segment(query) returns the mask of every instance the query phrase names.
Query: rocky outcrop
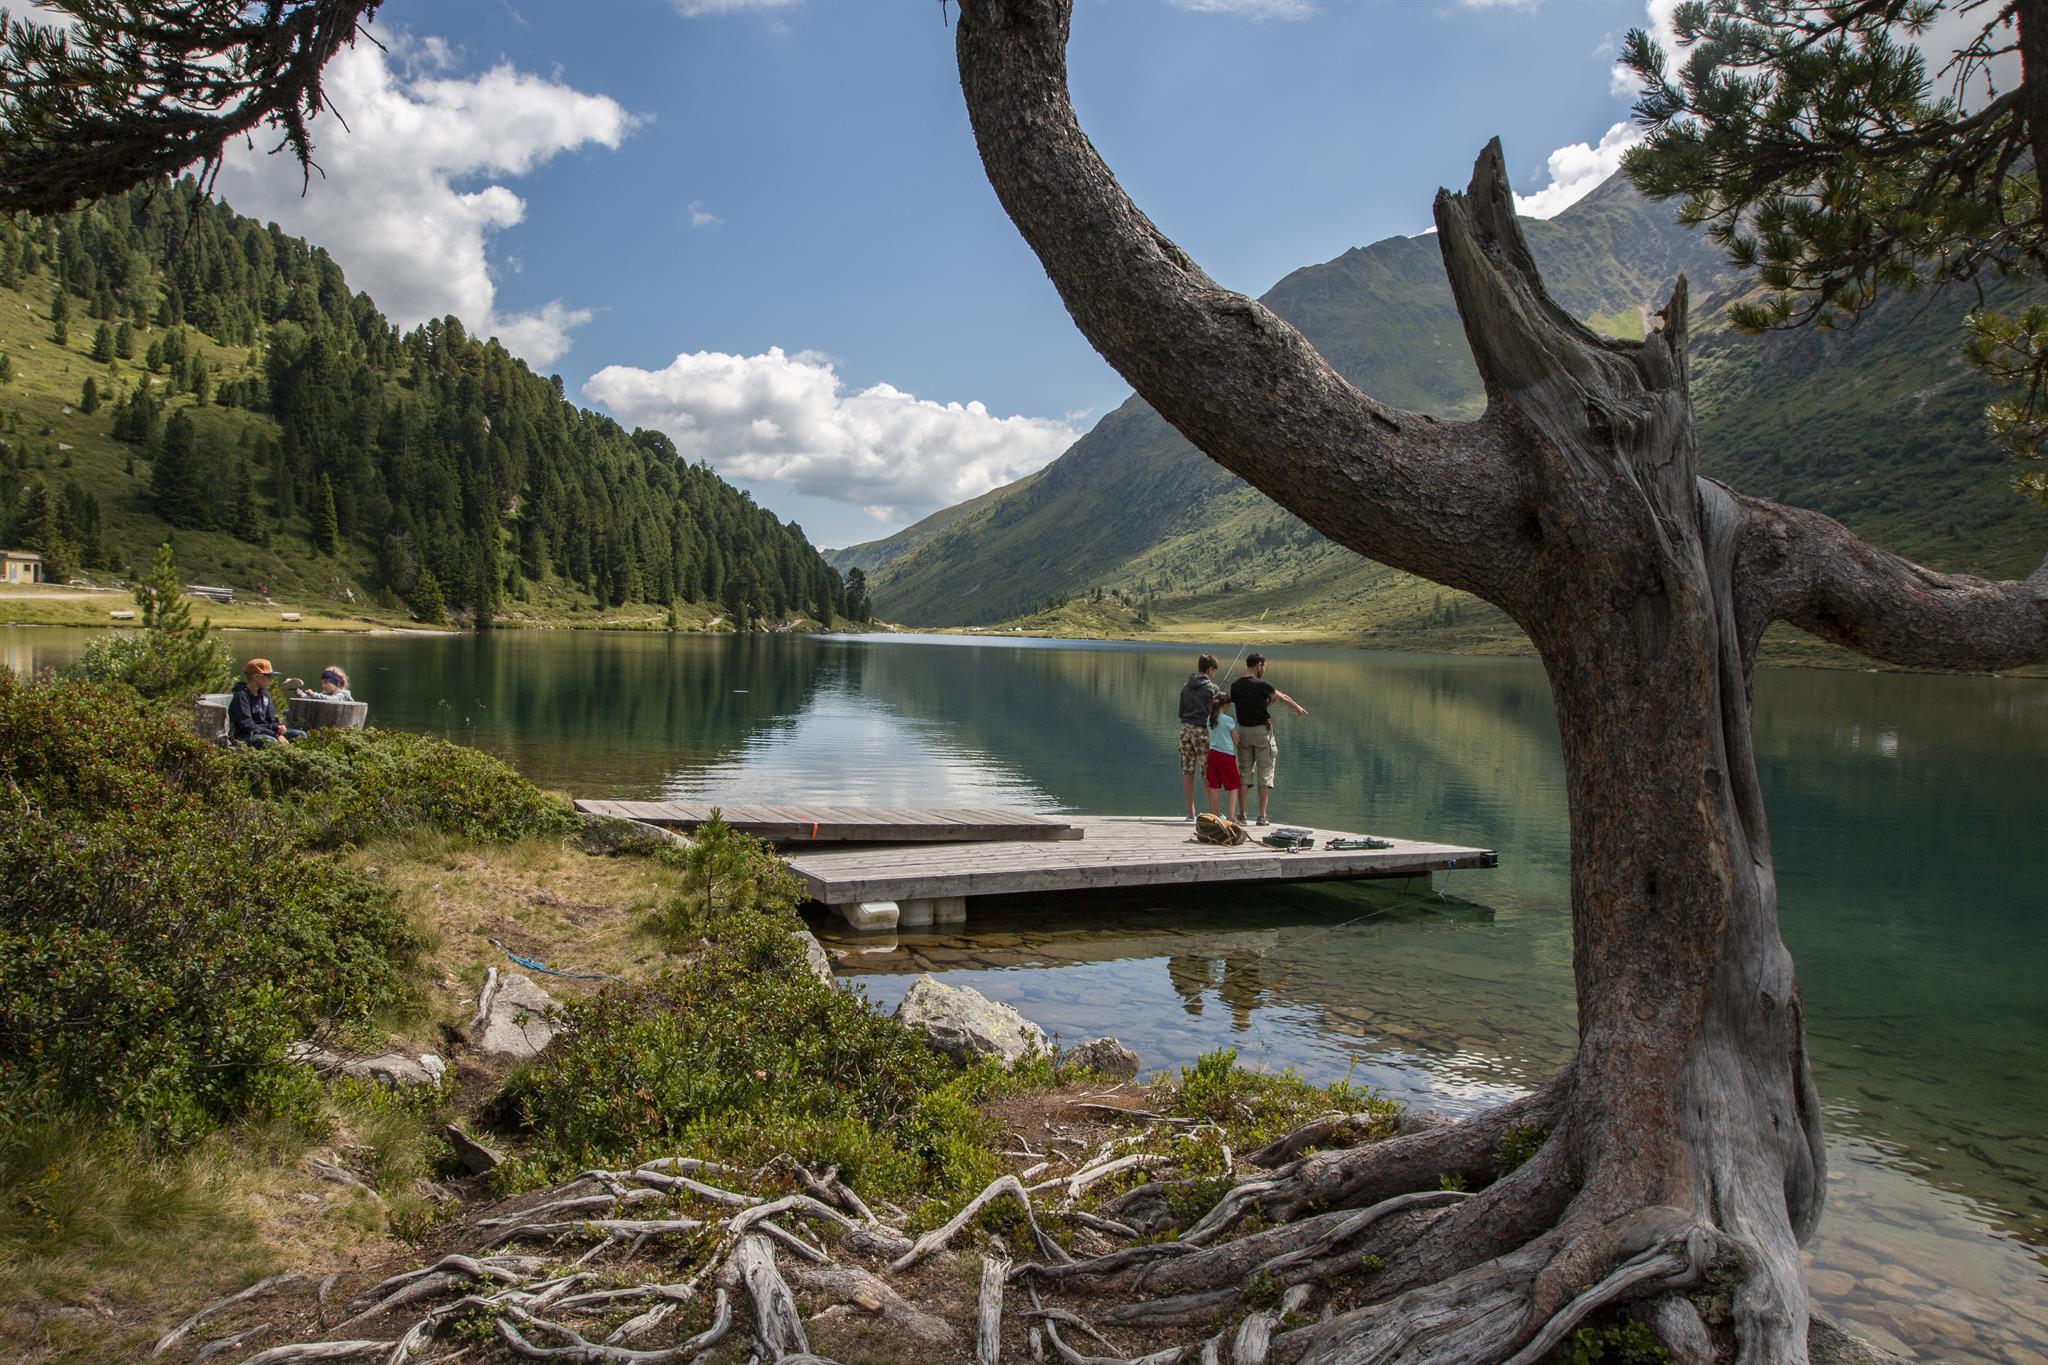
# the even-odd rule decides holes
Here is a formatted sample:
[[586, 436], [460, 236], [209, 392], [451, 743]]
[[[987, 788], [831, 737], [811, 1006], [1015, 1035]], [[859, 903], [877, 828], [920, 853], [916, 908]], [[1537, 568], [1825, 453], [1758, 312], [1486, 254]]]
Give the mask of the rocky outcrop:
[[407, 1086], [438, 1086], [446, 1076], [447, 1066], [443, 1059], [432, 1053], [412, 1055], [394, 1051], [363, 1058], [354, 1058], [335, 1053], [310, 1042], [301, 1042], [287, 1047], [287, 1060], [307, 1064], [323, 1077], [346, 1076], [395, 1088]]
[[1060, 1066], [1093, 1072], [1106, 1078], [1120, 1081], [1134, 1079], [1140, 1067], [1140, 1055], [1114, 1038], [1101, 1038], [1064, 1051], [1059, 1058]]
[[454, 1124], [444, 1126], [444, 1134], [455, 1157], [469, 1173], [476, 1175], [486, 1174], [502, 1163], [502, 1156], [496, 1151]]
[[494, 967], [488, 971], [475, 1014], [466, 1033], [471, 1046], [481, 1053], [523, 1060], [536, 1056], [559, 1031], [553, 1019], [560, 1004], [528, 977], [515, 973], [502, 973]]
[[923, 974], [911, 987], [894, 1014], [902, 1023], [922, 1030], [935, 1048], [966, 1063], [989, 1055], [1011, 1063], [1035, 1051], [1047, 1051], [1049, 1042], [1043, 1030], [1008, 1006], [992, 1001], [971, 988], [946, 986]]
[[814, 975], [825, 984], [831, 985], [834, 979], [830, 959], [820, 941], [807, 930], [800, 930], [795, 933], [805, 955], [807, 964]]

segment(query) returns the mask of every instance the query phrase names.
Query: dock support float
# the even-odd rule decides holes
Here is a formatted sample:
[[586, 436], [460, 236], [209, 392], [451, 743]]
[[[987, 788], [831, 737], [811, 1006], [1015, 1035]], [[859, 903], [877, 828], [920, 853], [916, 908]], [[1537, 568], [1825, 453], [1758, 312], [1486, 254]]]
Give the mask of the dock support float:
[[966, 920], [966, 900], [962, 895], [889, 901], [867, 901], [832, 905], [831, 909], [842, 917], [852, 929], [862, 931], [878, 931], [962, 923]]

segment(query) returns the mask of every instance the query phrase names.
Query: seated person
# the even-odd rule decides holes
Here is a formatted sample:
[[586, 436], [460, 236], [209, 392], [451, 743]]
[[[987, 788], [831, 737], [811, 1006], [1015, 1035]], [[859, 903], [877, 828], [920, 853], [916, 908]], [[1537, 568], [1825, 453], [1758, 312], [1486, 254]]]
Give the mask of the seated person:
[[245, 679], [234, 688], [229, 701], [229, 737], [233, 742], [258, 747], [288, 743], [292, 740], [304, 738], [304, 730], [288, 729], [278, 716], [270, 691], [271, 682], [275, 675], [267, 658], [253, 658], [244, 665]]
[[353, 701], [345, 671], [338, 666], [328, 666], [322, 670], [319, 680], [319, 692], [308, 692], [302, 689], [296, 695], [303, 697], [345, 702]]

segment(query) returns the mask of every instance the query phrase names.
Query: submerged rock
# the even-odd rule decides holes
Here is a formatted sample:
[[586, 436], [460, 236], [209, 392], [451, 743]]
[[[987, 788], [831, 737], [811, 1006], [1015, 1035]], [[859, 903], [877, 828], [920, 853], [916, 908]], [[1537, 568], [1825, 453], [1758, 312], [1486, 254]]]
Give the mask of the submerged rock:
[[538, 1054], [559, 1031], [552, 1018], [560, 1003], [527, 977], [516, 973], [501, 973], [491, 968], [479, 998], [478, 1010], [467, 1031], [470, 1044], [482, 1053], [524, 1060]]
[[1091, 1071], [1110, 1079], [1129, 1080], [1136, 1076], [1140, 1067], [1140, 1057], [1136, 1052], [1112, 1037], [1105, 1037], [1078, 1046], [1061, 1053], [1060, 1065]]
[[1905, 1358], [1882, 1348], [1846, 1329], [1821, 1313], [1815, 1311], [1810, 1318], [1808, 1347], [1811, 1365], [1906, 1365]]
[[971, 988], [945, 986], [928, 975], [919, 976], [899, 1005], [894, 1016], [905, 1024], [922, 1030], [936, 1049], [964, 1062], [994, 1055], [1007, 1063], [1017, 1061], [1031, 1052], [1048, 1050], [1045, 1031], [1010, 1007], [990, 1000]]

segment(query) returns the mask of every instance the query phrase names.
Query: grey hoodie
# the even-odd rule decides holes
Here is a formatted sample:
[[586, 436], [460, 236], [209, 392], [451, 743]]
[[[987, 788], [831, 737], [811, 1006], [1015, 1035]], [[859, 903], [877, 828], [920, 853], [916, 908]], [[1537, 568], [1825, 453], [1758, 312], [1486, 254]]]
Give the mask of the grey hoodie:
[[1207, 727], [1210, 717], [1211, 699], [1222, 690], [1210, 676], [1200, 672], [1192, 674], [1180, 693], [1179, 704], [1180, 723]]

